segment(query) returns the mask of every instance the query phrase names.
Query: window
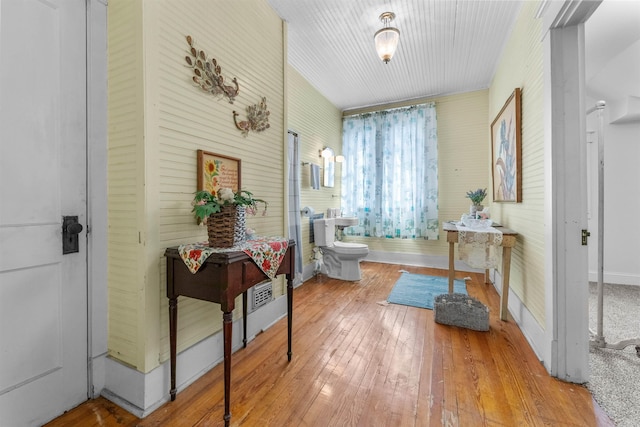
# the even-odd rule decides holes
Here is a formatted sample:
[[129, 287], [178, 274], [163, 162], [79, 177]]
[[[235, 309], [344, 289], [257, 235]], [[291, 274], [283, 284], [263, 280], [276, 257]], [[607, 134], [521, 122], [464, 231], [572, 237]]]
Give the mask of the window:
[[437, 127], [435, 103], [414, 106], [345, 117], [343, 121], [343, 151], [341, 206], [345, 215], [359, 217], [359, 226], [345, 229], [345, 234], [378, 237], [406, 239], [437, 239], [439, 230], [438, 215], [438, 200]]

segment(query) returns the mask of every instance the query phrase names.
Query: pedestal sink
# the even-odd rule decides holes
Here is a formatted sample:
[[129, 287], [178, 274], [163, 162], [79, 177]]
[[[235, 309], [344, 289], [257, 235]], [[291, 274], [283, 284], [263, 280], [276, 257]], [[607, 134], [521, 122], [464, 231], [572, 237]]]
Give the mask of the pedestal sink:
[[336, 229], [336, 234], [337, 240], [341, 241], [344, 236], [344, 228], [352, 226], [358, 225], [359, 221], [357, 217], [336, 217], [334, 222]]
[[359, 221], [357, 217], [336, 217], [335, 220], [335, 226], [337, 227], [341, 227], [342, 229], [346, 227], [358, 225]]

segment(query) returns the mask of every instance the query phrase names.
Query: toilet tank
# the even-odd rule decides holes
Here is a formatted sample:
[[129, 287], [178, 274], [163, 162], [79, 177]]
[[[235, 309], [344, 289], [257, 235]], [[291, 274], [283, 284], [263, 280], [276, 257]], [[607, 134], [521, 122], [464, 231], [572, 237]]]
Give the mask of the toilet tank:
[[316, 246], [332, 246], [334, 242], [335, 230], [333, 217], [328, 219], [318, 219], [314, 220], [313, 224], [314, 230], [314, 240]]

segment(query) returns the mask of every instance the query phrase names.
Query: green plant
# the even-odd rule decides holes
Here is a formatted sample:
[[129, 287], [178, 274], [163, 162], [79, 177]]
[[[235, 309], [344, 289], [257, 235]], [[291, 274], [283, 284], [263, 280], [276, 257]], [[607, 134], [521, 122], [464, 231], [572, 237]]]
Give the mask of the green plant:
[[483, 201], [487, 195], [486, 191], [486, 187], [485, 189], [478, 188], [480, 189], [478, 189], [474, 191], [469, 191], [466, 193], [466, 197], [470, 199], [474, 205], [480, 205]]
[[245, 206], [247, 214], [254, 215], [258, 212], [258, 204], [264, 204], [264, 209], [262, 215], [266, 215], [268, 203], [264, 200], [255, 198], [251, 192], [244, 190], [235, 193], [229, 188], [221, 188], [215, 195], [206, 190], [201, 190], [195, 193], [194, 199], [192, 203], [193, 207], [192, 211], [199, 220], [204, 220], [212, 214], [217, 213], [221, 211], [222, 206], [229, 206], [233, 205], [240, 206]]

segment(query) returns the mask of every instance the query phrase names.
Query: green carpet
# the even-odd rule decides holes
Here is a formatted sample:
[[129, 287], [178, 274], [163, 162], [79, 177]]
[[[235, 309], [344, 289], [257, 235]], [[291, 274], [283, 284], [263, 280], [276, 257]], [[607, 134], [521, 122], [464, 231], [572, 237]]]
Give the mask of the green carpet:
[[[403, 272], [391, 291], [387, 299], [389, 303], [433, 309], [434, 298], [439, 295], [448, 293], [448, 277], [443, 277], [415, 274]], [[454, 279], [454, 293], [460, 293], [467, 294], [465, 280]]]

